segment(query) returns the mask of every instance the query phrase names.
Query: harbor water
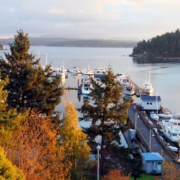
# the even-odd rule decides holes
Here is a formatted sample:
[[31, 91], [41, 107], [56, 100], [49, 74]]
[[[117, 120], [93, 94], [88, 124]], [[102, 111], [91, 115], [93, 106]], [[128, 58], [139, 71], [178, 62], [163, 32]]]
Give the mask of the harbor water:
[[[141, 59], [141, 60], [134, 59], [128, 55], [132, 53], [132, 48], [88, 48], [66, 47], [58, 47], [36, 46], [31, 46], [29, 53], [33, 53], [37, 57], [35, 58], [41, 57], [41, 64], [43, 65], [51, 63], [52, 67], [60, 67], [64, 65], [67, 69], [71, 69], [73, 67], [78, 67], [81, 69], [87, 68], [89, 66], [90, 69], [93, 69], [101, 67], [108, 68], [109, 64], [111, 66], [115, 74], [119, 73], [123, 73], [127, 74], [134, 83], [141, 87], [144, 81], [147, 80], [149, 73], [150, 75], [150, 80], [153, 86], [154, 90], [153, 95], [161, 96], [161, 103], [163, 107], [168, 108], [171, 112], [176, 113], [180, 113], [180, 85], [179, 81], [180, 77], [180, 63], [176, 62], [158, 61]], [[68, 97], [75, 105], [78, 109], [82, 105], [82, 101], [78, 99], [76, 91], [69, 91]], [[77, 78], [69, 75], [65, 82], [66, 87], [77, 87]], [[4, 51], [0, 51], [0, 56], [4, 57], [4, 52], [9, 53], [9, 49]]]

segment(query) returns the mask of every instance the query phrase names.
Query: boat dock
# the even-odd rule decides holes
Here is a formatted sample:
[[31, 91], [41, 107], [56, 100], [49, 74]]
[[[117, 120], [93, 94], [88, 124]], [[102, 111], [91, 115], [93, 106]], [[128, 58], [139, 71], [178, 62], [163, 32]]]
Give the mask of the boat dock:
[[[139, 140], [141, 148], [142, 151], [147, 152], [159, 152], [164, 159], [168, 162], [173, 162], [175, 166], [175, 167], [180, 168], [180, 161], [178, 161], [179, 152], [175, 152], [168, 148], [168, 145], [171, 145], [171, 142], [166, 143], [168, 142], [162, 137], [162, 135], [159, 130], [158, 124], [157, 123], [152, 121], [146, 111], [140, 110], [136, 108], [135, 104], [132, 103], [130, 107], [127, 112], [128, 114], [129, 119], [131, 122], [133, 127], [136, 131], [136, 134]], [[135, 89], [135, 94], [138, 98], [142, 95], [148, 95], [144, 93], [143, 93], [141, 88], [140, 88], [133, 82]], [[126, 140], [129, 147], [133, 147], [129, 136], [127, 132], [123, 134]], [[78, 79], [78, 88], [76, 89], [79, 96], [82, 94], [81, 90], [82, 82], [80, 83]], [[166, 108], [162, 108], [162, 110], [167, 111], [171, 112]]]
[[[171, 142], [166, 142], [161, 135], [162, 135], [159, 130], [159, 127], [157, 123], [152, 121], [149, 117], [146, 111], [140, 110], [136, 108], [135, 104], [132, 103], [127, 113], [128, 113], [129, 120], [132, 122], [132, 125], [135, 130], [137, 135], [140, 140], [141, 144], [140, 144], [144, 149], [144, 151], [149, 152], [159, 152], [164, 159], [168, 162], [173, 162], [175, 166], [175, 167], [180, 168], [180, 161], [178, 161], [179, 152], [175, 153], [175, 152], [168, 148], [168, 145], [171, 145]], [[140, 88], [134, 83], [135, 88], [135, 92], [139, 95], [145, 95], [141, 92], [139, 92]], [[125, 139], [129, 138], [126, 131]], [[166, 111], [166, 110], [170, 111], [166, 108], [161, 108]]]

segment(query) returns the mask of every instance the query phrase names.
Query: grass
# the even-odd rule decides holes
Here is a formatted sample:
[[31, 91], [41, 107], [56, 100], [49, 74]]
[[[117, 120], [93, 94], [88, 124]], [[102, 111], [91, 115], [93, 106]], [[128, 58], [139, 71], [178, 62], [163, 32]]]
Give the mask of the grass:
[[[154, 176], [149, 174], [144, 174], [139, 178], [136, 180], [154, 180]], [[130, 180], [134, 180], [134, 177], [130, 177]]]

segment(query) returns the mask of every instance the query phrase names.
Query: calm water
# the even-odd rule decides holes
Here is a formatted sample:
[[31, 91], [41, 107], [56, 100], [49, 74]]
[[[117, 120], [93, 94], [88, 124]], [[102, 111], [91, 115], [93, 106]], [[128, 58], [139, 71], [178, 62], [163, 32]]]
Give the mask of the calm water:
[[[127, 73], [130, 77], [137, 85], [141, 87], [142, 83], [146, 80], [150, 71], [150, 77], [154, 90], [154, 95], [160, 95], [162, 102], [162, 106], [168, 108], [173, 112], [180, 113], [180, 85], [179, 81], [180, 77], [180, 63], [166, 62], [162, 62], [152, 63], [152, 61], [148, 62], [144, 60], [138, 61], [127, 55], [132, 54], [132, 48], [84, 48], [54, 47], [32, 46], [29, 52], [34, 54], [38, 57], [41, 57], [41, 64], [45, 66], [46, 61], [55, 67], [59, 67], [63, 65], [69, 69], [76, 66], [82, 69], [86, 68], [89, 64], [90, 69], [94, 69], [100, 67], [108, 68], [109, 63], [112, 66], [114, 73]], [[73, 87], [77, 87], [77, 79], [69, 75], [65, 82], [66, 86]], [[78, 100], [77, 96], [77, 92], [71, 91], [68, 96], [74, 103], [78, 108], [82, 102]], [[0, 51], [0, 56], [4, 56], [3, 51]]]

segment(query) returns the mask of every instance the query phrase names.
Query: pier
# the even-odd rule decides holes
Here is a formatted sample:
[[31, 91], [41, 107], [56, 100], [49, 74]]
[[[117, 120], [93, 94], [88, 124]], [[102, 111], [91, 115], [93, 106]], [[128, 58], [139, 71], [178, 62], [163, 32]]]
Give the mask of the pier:
[[[174, 167], [180, 168], [180, 161], [178, 161], [179, 152], [176, 153], [168, 148], [168, 145], [171, 145], [172, 142], [166, 142], [161, 135], [160, 131], [159, 130], [158, 124], [152, 121], [151, 120], [146, 112], [147, 111], [140, 110], [136, 108], [135, 104], [132, 103], [129, 109], [128, 110], [128, 115], [129, 119], [132, 123], [133, 128], [136, 130], [136, 133], [139, 139], [140, 139], [140, 143], [146, 152], [159, 152], [164, 159], [165, 160], [168, 162], [174, 162], [172, 163], [176, 166]], [[139, 95], [143, 95], [143, 93], [141, 92], [139, 92], [139, 87], [134, 83], [135, 88], [135, 92]], [[124, 136], [127, 138], [128, 135]]]

